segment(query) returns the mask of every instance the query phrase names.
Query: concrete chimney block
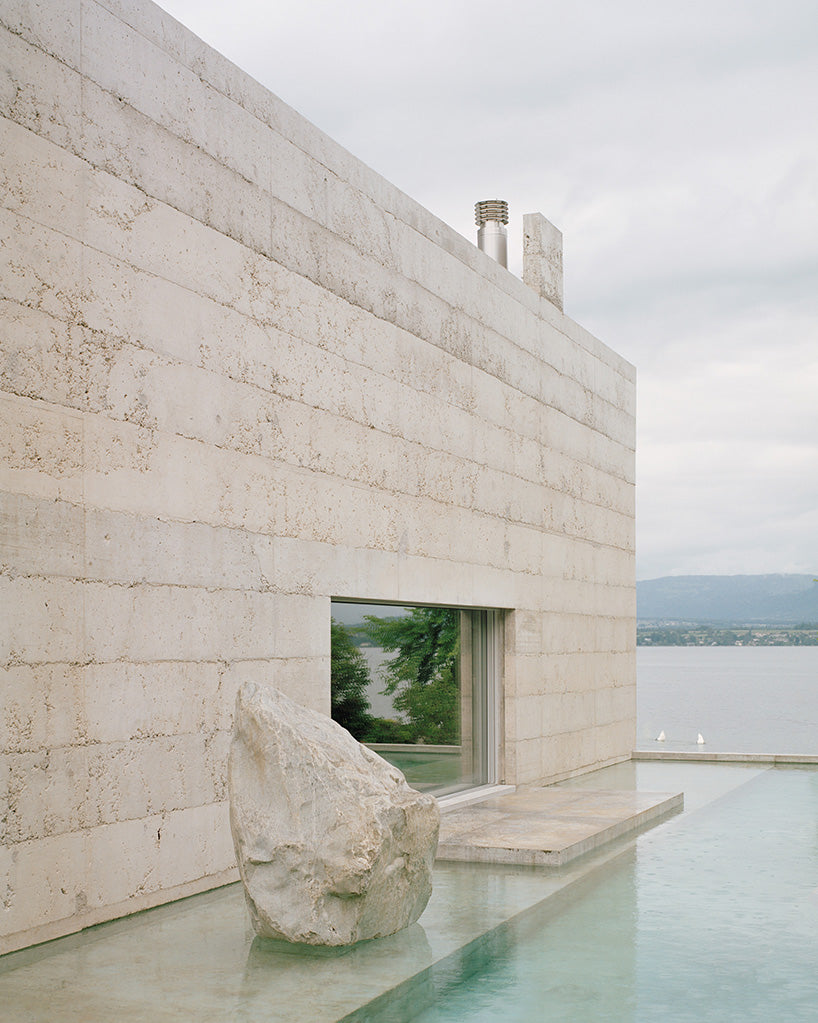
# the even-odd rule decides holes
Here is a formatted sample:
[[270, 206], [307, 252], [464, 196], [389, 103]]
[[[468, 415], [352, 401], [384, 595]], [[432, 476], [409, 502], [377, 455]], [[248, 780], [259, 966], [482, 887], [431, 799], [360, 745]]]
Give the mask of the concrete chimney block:
[[523, 279], [525, 284], [563, 311], [563, 244], [562, 233], [540, 213], [524, 214], [523, 221], [524, 232]]

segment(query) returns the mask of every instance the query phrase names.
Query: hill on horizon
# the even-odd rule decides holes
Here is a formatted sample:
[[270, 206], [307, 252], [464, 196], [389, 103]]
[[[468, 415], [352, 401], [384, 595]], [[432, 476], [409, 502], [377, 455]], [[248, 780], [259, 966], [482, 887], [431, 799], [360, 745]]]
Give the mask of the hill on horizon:
[[814, 574], [735, 575], [731, 576], [705, 575], [670, 576], [637, 582], [637, 617], [640, 622], [673, 622], [741, 624], [797, 624], [818, 622], [818, 583]]

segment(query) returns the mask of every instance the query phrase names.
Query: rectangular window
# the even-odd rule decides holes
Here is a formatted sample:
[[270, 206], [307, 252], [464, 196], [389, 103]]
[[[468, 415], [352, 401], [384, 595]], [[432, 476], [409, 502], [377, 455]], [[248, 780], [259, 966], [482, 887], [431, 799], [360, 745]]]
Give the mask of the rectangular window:
[[333, 600], [331, 668], [332, 716], [356, 737], [400, 769], [413, 787], [439, 794], [497, 781], [497, 714], [501, 657], [501, 612], [493, 610], [361, 603]]

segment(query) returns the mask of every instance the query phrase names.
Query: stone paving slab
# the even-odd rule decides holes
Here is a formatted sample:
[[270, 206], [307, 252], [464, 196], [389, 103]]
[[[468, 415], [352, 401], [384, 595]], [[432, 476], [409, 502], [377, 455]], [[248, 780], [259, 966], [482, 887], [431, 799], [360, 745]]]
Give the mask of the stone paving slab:
[[550, 786], [520, 790], [443, 812], [437, 858], [441, 860], [551, 866], [560, 866], [600, 846], [647, 826], [683, 808], [684, 793], [656, 793], [627, 790], [589, 790]]
[[806, 754], [790, 754], [690, 751], [667, 749], [662, 750], [635, 750], [632, 754], [631, 761], [663, 761], [759, 764], [778, 766], [786, 765], [799, 766], [818, 765], [818, 755]]

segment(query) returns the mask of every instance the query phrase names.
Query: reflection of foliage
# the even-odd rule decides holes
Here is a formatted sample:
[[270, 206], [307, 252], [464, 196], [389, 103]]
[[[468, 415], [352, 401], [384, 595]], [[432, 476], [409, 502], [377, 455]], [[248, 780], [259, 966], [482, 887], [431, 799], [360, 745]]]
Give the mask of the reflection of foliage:
[[396, 694], [393, 702], [396, 709], [406, 714], [417, 739], [434, 744], [457, 744], [459, 740], [459, 689], [458, 666], [459, 642], [459, 611], [448, 608], [413, 608], [408, 615], [395, 619], [366, 616], [366, 630], [373, 642], [388, 652], [397, 651], [397, 655], [386, 663], [386, 694]]
[[346, 628], [333, 619], [331, 623], [331, 711], [333, 719], [353, 734], [359, 741], [363, 741], [369, 731], [372, 719], [369, 713], [370, 705], [366, 695], [366, 689], [370, 682], [369, 669], [365, 658], [353, 643]]
[[365, 741], [371, 743], [404, 744], [412, 744], [416, 741], [411, 725], [392, 719], [380, 717], [373, 717]]

